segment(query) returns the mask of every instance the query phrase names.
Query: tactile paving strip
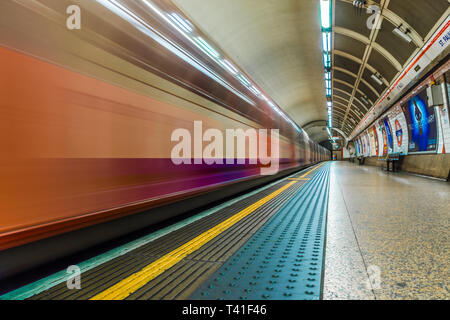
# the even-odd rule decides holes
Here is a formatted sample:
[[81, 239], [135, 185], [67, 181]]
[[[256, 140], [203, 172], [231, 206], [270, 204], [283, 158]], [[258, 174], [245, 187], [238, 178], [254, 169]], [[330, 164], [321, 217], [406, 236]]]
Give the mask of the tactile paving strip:
[[189, 298], [193, 299], [309, 299], [320, 299], [323, 270], [325, 234], [329, 181], [329, 165], [327, 164], [320, 168], [313, 178], [308, 182], [257, 232], [207, 281]]
[[290, 188], [258, 209], [247, 217], [243, 219], [195, 252], [189, 255], [180, 263], [171, 268], [129, 296], [127, 299], [186, 299], [226, 261], [273, 215], [274, 215], [283, 204], [298, 191], [301, 185], [295, 185]]

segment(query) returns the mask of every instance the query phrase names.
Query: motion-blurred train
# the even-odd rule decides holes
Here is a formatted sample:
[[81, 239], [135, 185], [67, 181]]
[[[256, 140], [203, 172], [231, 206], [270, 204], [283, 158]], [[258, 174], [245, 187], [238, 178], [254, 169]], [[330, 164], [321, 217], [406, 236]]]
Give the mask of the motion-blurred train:
[[[299, 169], [330, 158], [329, 151], [310, 140], [305, 132], [277, 107], [274, 102], [241, 71], [169, 1], [125, 0], [74, 1], [58, 0], [1, 0], [0, 5], [0, 136], [2, 154], [0, 164], [0, 278], [4, 278], [47, 261], [75, 252], [81, 249], [242, 192]], [[233, 129], [274, 128], [280, 131], [280, 171], [272, 176], [260, 176], [260, 164], [196, 165], [175, 165], [171, 160], [171, 133], [178, 128], [192, 129], [195, 120], [202, 121], [204, 128]]]

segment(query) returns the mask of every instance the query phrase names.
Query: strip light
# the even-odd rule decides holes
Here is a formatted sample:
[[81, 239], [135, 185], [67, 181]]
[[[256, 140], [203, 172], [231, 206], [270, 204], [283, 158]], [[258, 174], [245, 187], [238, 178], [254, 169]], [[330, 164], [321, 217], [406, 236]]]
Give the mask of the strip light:
[[321, 22], [322, 28], [323, 28], [327, 29], [331, 27], [331, 23], [330, 25], [331, 19], [331, 7], [330, 0], [321, 0], [320, 3], [321, 18]]
[[382, 81], [377, 75], [373, 74], [372, 73], [371, 77], [377, 84], [381, 86], [383, 83]]
[[322, 35], [323, 49], [325, 52], [329, 52], [331, 49], [331, 33], [329, 32], [323, 32]]
[[322, 34], [323, 58], [323, 62], [325, 70], [325, 94], [327, 98], [327, 104], [328, 124], [327, 129], [331, 139], [332, 137], [330, 131], [331, 126], [332, 128], [332, 102], [330, 101], [332, 96], [331, 61], [331, 52], [332, 48], [331, 43], [331, 37], [332, 33], [331, 24], [332, 17], [331, 12], [331, 0], [320, 0], [320, 11]]
[[410, 31], [407, 28], [406, 30], [408, 31], [404, 32], [399, 27], [394, 29], [393, 28], [393, 33], [395, 34], [404, 40], [409, 43], [412, 42], [412, 38], [406, 34]]

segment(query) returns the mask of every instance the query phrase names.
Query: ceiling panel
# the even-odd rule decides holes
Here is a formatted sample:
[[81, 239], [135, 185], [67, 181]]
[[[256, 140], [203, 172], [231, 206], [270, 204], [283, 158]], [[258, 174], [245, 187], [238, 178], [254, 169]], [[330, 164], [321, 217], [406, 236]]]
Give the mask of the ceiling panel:
[[362, 57], [366, 48], [366, 46], [363, 42], [359, 41], [347, 36], [337, 33], [335, 35], [335, 46], [334, 48], [341, 51], [349, 53], [354, 56], [358, 57]]
[[354, 7], [353, 7], [352, 3], [340, 1], [335, 1], [335, 17], [336, 25], [362, 34], [368, 37], [370, 33], [370, 29], [366, 28], [362, 28], [362, 26], [366, 26], [367, 16], [366, 14], [358, 14]]
[[360, 64], [352, 60], [336, 54], [335, 56], [334, 54], [334, 66], [336, 66], [347, 70], [355, 74], [358, 74], [360, 68]]
[[426, 36], [437, 21], [447, 9], [449, 6], [448, 0], [412, 0], [408, 1], [402, 0], [390, 0], [389, 9], [398, 15], [416, 30], [422, 37]]
[[370, 100], [374, 102], [375, 101], [378, 99], [378, 95], [374, 93], [374, 91], [369, 88], [365, 83], [361, 81], [358, 88], [367, 96], [368, 96]]
[[353, 87], [344, 83], [339, 82], [335, 81], [333, 81], [333, 87], [342, 90], [349, 92], [351, 92], [353, 89]]
[[369, 58], [368, 63], [378, 71], [388, 82], [392, 81], [393, 77], [397, 74], [397, 70], [395, 68], [393, 64], [377, 51], [376, 50], [372, 50]]
[[333, 76], [335, 79], [339, 79], [347, 82], [353, 85], [355, 84], [356, 78], [351, 75], [348, 74], [338, 70], [334, 70], [334, 72]]
[[369, 70], [370, 69], [365, 68], [363, 73], [362, 78], [371, 85], [380, 93], [382, 93], [387, 87], [384, 83], [380, 85], [374, 80], [372, 78], [373, 73]]
[[336, 97], [335, 96], [334, 101], [336, 101], [342, 104], [347, 105], [348, 105], [348, 97], [347, 99], [345, 98], [340, 97]]
[[376, 39], [376, 42], [386, 49], [390, 53], [403, 65], [408, 59], [412, 54], [416, 48], [415, 44], [412, 42], [409, 43], [393, 33], [393, 30], [397, 27], [392, 24], [386, 19], [384, 19], [380, 30]]
[[334, 90], [333, 95], [333, 96], [342, 98], [343, 99], [348, 100], [350, 97], [350, 95], [344, 92], [336, 90]]

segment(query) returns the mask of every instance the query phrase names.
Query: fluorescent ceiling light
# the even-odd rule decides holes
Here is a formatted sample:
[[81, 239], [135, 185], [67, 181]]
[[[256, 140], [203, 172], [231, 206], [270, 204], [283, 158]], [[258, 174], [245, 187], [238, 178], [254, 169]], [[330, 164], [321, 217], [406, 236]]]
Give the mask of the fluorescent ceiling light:
[[360, 99], [367, 105], [369, 105], [369, 103], [362, 95]]
[[331, 78], [331, 73], [330, 72], [326, 72], [325, 74], [325, 78], [326, 80], [330, 80]]
[[330, 101], [328, 101], [327, 104], [328, 107], [331, 107], [332, 106], [332, 102]]
[[372, 74], [371, 77], [375, 82], [381, 86], [383, 83], [380, 78], [379, 78], [374, 74]]
[[328, 68], [331, 66], [331, 58], [329, 53], [324, 53], [324, 65], [327, 69]]
[[330, 15], [331, 17], [330, 10], [330, 1], [328, 0], [322, 0], [320, 1], [321, 19], [321, 24], [323, 28], [330, 28]]
[[409, 43], [413, 40], [404, 32], [398, 28], [395, 28], [392, 32], [401, 38]]
[[329, 32], [324, 32], [323, 34], [322, 32], [323, 42], [323, 50], [328, 52], [329, 51], [331, 50], [331, 37]]

